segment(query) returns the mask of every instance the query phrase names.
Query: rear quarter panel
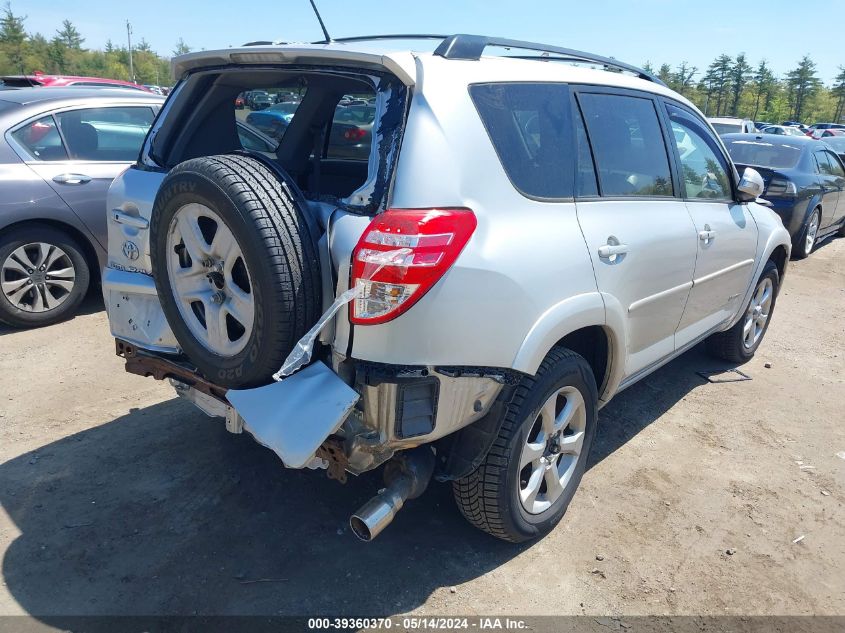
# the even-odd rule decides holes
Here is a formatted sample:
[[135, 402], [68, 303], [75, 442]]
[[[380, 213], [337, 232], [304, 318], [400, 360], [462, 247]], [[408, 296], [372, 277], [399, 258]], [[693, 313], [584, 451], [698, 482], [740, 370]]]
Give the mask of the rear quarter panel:
[[[353, 327], [353, 354], [356, 358], [395, 364], [447, 364], [510, 367], [533, 374], [552, 344], [580, 324], [604, 324], [604, 305], [599, 293], [573, 202], [541, 202], [524, 197], [510, 183], [470, 97], [461, 69], [471, 62], [429, 60], [426, 64], [443, 64], [439, 72], [426, 74], [420, 69], [397, 168], [391, 203], [392, 208], [468, 207], [474, 211], [479, 226], [451, 270], [408, 312], [385, 324]], [[485, 76], [474, 69], [474, 81], [485, 82]], [[501, 74], [491, 74], [489, 81], [501, 81]]]

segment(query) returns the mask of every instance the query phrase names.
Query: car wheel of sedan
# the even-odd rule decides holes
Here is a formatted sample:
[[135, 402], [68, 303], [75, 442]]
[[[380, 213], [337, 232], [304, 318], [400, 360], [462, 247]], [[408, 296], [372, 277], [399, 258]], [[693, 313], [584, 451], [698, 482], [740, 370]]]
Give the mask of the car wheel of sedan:
[[519, 542], [545, 535], [560, 521], [574, 495], [583, 474], [597, 424], [597, 389], [591, 368], [582, 356], [563, 348], [552, 348], [535, 376], [526, 376], [517, 387], [511, 402], [505, 410], [498, 436], [483, 462], [473, 473], [452, 483], [454, 496], [462, 513], [471, 524], [496, 537], [510, 542]]
[[776, 301], [779, 284], [779, 273], [775, 264], [770, 260], [766, 265], [759, 279], [742, 318], [729, 330], [711, 335], [706, 342], [708, 352], [719, 358], [737, 363], [744, 363], [751, 359], [761, 343], [769, 325]]
[[794, 245], [793, 251], [797, 259], [802, 259], [807, 257], [811, 254], [816, 242], [820, 221], [820, 210], [816, 207], [807, 220]]
[[51, 325], [71, 315], [86, 294], [90, 279], [89, 269], [81, 247], [75, 240], [53, 227], [41, 225], [31, 225], [11, 231], [0, 239], [0, 320], [14, 327], [24, 328]]

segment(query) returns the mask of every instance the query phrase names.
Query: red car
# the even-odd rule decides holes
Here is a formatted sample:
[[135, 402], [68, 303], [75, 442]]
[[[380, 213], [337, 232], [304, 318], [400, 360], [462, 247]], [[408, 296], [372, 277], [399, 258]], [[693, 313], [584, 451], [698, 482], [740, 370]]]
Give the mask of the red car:
[[145, 92], [152, 92], [143, 86], [126, 81], [93, 77], [58, 75], [46, 75], [39, 72], [29, 75], [0, 76], [2, 84], [9, 87], [65, 87], [72, 86], [95, 87], [120, 87], [133, 89]]

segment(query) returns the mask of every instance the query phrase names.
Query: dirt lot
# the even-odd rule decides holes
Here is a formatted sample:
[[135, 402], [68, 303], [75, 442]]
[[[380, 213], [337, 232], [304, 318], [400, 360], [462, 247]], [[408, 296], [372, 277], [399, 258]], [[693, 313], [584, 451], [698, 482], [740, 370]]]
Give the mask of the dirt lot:
[[845, 450], [845, 238], [824, 244], [809, 260], [792, 263], [769, 333], [757, 357], [743, 368], [754, 380], [717, 385], [704, 382], [695, 372], [723, 367], [695, 349], [624, 393], [603, 411], [591, 465], [565, 519], [549, 537], [521, 548], [498, 542], [471, 528], [459, 517], [447, 486], [437, 485], [401, 512], [394, 524], [372, 544], [358, 543], [346, 526], [348, 515], [377, 489], [378, 475], [361, 477], [343, 487], [318, 473], [285, 471], [275, 456], [245, 436], [228, 436], [222, 424], [177, 401], [168, 386], [125, 374], [113, 348], [102, 307], [92, 298], [87, 313], [57, 327], [27, 332], [0, 331], [0, 550], [1, 559], [0, 614], [361, 614], [437, 613], [478, 614], [844, 614], [845, 606], [845, 459], [836, 455]]

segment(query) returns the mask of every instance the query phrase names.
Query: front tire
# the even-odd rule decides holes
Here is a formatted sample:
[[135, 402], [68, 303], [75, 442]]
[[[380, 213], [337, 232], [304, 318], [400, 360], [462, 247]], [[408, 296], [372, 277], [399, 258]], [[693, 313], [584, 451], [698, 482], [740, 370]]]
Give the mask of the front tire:
[[526, 376], [517, 387], [511, 402], [505, 410], [498, 436], [481, 465], [470, 475], [453, 482], [453, 492], [460, 511], [471, 524], [495, 537], [512, 542], [520, 542], [546, 535], [562, 518], [581, 480], [597, 425], [597, 389], [592, 371], [583, 357], [567, 349], [556, 347], [549, 352], [535, 376]]
[[768, 261], [758, 281], [743, 317], [729, 330], [711, 335], [706, 342], [707, 351], [712, 355], [728, 361], [740, 364], [747, 362], [752, 358], [762, 341], [769, 325], [775, 306], [779, 285], [779, 272], [774, 262]]
[[0, 238], [0, 321], [17, 328], [27, 328], [51, 325], [71, 316], [86, 295], [90, 282], [90, 271], [81, 246], [78, 242], [63, 232], [50, 226], [33, 224], [15, 229]]

